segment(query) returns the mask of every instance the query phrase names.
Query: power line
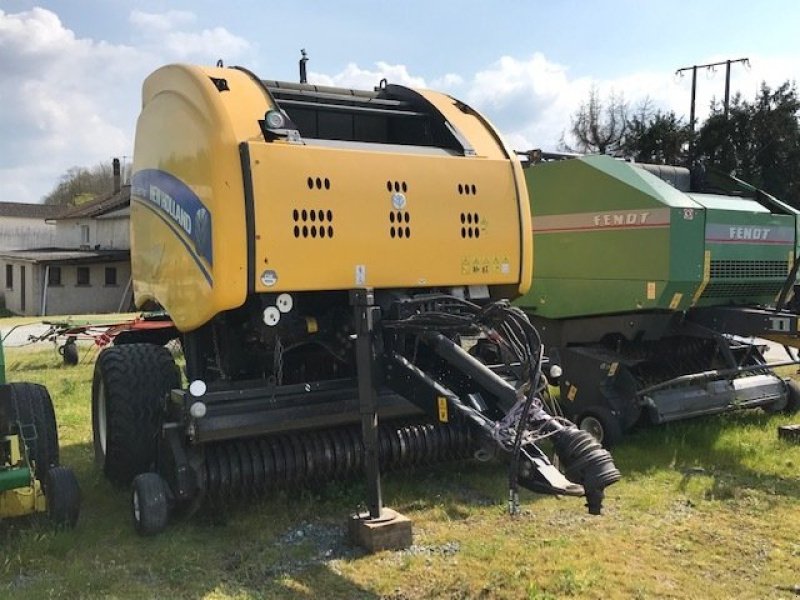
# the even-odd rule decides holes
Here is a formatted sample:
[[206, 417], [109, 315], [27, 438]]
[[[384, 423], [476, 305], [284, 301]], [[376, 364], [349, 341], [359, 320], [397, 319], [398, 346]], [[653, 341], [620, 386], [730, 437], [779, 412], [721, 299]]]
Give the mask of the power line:
[[697, 70], [704, 68], [712, 70], [717, 66], [726, 65], [725, 95], [724, 98], [724, 114], [727, 119], [729, 112], [730, 86], [730, 72], [732, 64], [743, 63], [749, 67], [750, 63], [748, 58], [740, 58], [738, 59], [728, 60], [680, 68], [676, 70], [675, 75], [682, 75], [683, 72], [691, 70], [692, 74], [691, 100], [690, 115], [690, 127], [693, 134], [695, 130], [695, 114], [696, 92]]
[[732, 64], [743, 63], [749, 67], [750, 63], [748, 58], [742, 58], [692, 66], [677, 69], [675, 73], [677, 75], [682, 76], [683, 72], [691, 70], [692, 74], [690, 117], [690, 126], [691, 136], [689, 152], [689, 165], [693, 167], [695, 158], [695, 110], [696, 98], [697, 70], [704, 68], [712, 71], [715, 67], [725, 65], [726, 69], [724, 107], [724, 115], [727, 120], [729, 113], [730, 85], [730, 73]]

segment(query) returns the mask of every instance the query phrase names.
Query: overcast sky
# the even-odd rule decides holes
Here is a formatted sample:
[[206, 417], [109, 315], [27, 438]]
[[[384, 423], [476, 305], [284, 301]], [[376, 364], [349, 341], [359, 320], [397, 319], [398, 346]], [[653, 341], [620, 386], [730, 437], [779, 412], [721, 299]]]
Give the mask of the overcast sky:
[[[555, 148], [569, 120], [594, 83], [604, 95], [614, 90], [633, 106], [648, 96], [655, 106], [689, 117], [689, 77], [675, 77], [677, 67], [749, 56], [751, 67], [733, 66], [732, 89], [752, 99], [762, 79], [773, 86], [800, 74], [800, 2], [776, 0], [765, 4], [749, 1], [539, 0], [492, 1], [450, 0], [357, 1], [337, 0], [212, 2], [208, 0], [140, 0], [135, 4], [121, 0], [69, 0], [37, 2], [0, 0], [0, 201], [37, 202], [56, 185], [61, 175], [72, 166], [90, 166], [117, 156], [130, 158], [143, 78], [156, 67], [173, 61], [212, 64], [218, 59], [248, 67], [266, 79], [296, 80], [300, 47], [308, 49], [310, 82], [371, 89], [381, 80], [448, 92], [486, 113], [516, 149]], [[713, 96], [723, 97], [724, 71], [698, 73], [698, 112], [701, 117]]]

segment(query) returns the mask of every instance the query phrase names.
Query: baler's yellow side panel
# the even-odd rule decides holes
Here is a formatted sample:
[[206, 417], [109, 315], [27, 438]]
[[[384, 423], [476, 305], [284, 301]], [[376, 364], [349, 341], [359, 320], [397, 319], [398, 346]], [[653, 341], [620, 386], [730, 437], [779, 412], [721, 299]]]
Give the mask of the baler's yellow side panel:
[[[143, 108], [137, 126], [132, 197], [131, 252], [135, 300], [139, 307], [149, 300], [157, 300], [169, 313], [180, 330], [186, 331], [200, 326], [220, 312], [240, 306], [247, 295], [247, 248], [243, 184], [239, 140], [262, 139], [258, 121], [270, 107], [269, 99], [247, 74], [235, 70], [173, 65], [158, 70], [145, 81], [143, 93]], [[221, 92], [210, 78], [224, 79], [228, 89]]]
[[521, 227], [520, 234], [522, 239], [521, 256], [522, 267], [517, 294], [523, 295], [529, 291], [532, 283], [534, 263], [533, 254], [532, 224], [528, 192], [521, 164], [512, 150], [505, 145], [497, 131], [493, 131], [493, 127], [485, 117], [470, 107], [469, 112], [463, 111], [452, 97], [430, 90], [419, 90], [417, 91], [439, 110], [469, 141], [478, 156], [510, 160], [513, 165], [515, 184], [519, 201], [518, 211]]
[[492, 134], [491, 126], [471, 108], [466, 112], [460, 109], [456, 100], [450, 96], [430, 90], [415, 90], [436, 108], [469, 142], [477, 156], [498, 159], [507, 159], [515, 155], [508, 153], [498, 138]]
[[390, 288], [475, 285], [517, 285], [520, 279], [521, 238], [519, 217], [518, 196], [510, 160], [376, 152], [324, 147], [254, 143], [248, 144], [253, 185], [255, 242], [255, 292], [352, 289], [358, 287]]
[[523, 204], [519, 206], [520, 223], [522, 228], [521, 235], [521, 270], [518, 291], [518, 295], [525, 295], [532, 287], [534, 264], [533, 256], [534, 250], [532, 227], [532, 218], [530, 208], [530, 201], [521, 164], [518, 159], [514, 156], [513, 167], [520, 200]]

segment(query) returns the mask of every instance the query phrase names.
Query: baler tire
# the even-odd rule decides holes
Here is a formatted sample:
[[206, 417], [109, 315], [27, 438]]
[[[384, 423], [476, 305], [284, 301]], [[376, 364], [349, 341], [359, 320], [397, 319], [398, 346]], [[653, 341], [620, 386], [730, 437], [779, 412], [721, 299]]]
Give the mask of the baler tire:
[[59, 465], [59, 451], [58, 432], [52, 400], [46, 388], [40, 384], [15, 382], [8, 384], [8, 414], [11, 427], [15, 430], [18, 423], [22, 431], [15, 431], [22, 437], [34, 437], [25, 441], [29, 460], [33, 463], [35, 476], [46, 487], [46, 475], [49, 469]]
[[134, 527], [137, 533], [143, 536], [153, 536], [163, 531], [167, 526], [169, 515], [169, 508], [167, 496], [167, 487], [162, 477], [156, 473], [149, 472], [138, 474], [133, 481], [131, 495], [131, 511]]
[[180, 375], [171, 354], [165, 347], [149, 344], [132, 344], [120, 346], [113, 346], [104, 350], [97, 359], [92, 386], [92, 414], [93, 436], [96, 463], [111, 482], [121, 487], [128, 486], [136, 475], [150, 470], [156, 458], [158, 435], [161, 412], [166, 395], [180, 384]]
[[81, 498], [80, 488], [76, 477], [73, 471], [66, 467], [54, 467], [48, 470], [46, 477], [46, 502], [48, 518], [56, 528], [74, 528], [79, 518]]
[[786, 381], [787, 393], [786, 404], [782, 410], [783, 414], [794, 414], [800, 411], [800, 383], [790, 379], [791, 380]]
[[609, 409], [601, 406], [593, 406], [582, 413], [576, 421], [578, 428], [588, 432], [605, 448], [609, 449], [620, 443], [623, 437], [623, 429], [622, 424], [618, 418], [614, 416]]

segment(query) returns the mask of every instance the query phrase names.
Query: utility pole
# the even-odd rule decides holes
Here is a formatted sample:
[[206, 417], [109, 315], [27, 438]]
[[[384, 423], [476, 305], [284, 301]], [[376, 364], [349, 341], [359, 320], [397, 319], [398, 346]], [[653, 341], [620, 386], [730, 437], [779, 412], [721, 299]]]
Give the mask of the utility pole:
[[676, 75], [681, 75], [683, 72], [691, 70], [692, 74], [691, 100], [690, 115], [690, 127], [693, 134], [695, 130], [695, 112], [696, 92], [697, 70], [703, 68], [711, 70], [718, 66], [726, 65], [726, 74], [724, 104], [724, 114], [727, 119], [729, 112], [730, 86], [730, 72], [732, 64], [743, 63], [749, 67], [749, 58], [740, 58], [738, 59], [698, 65], [694, 65], [690, 67], [684, 67], [675, 71]]
[[690, 167], [694, 162], [694, 156], [695, 146], [694, 142], [695, 124], [696, 84], [697, 86], [697, 70], [702, 69], [713, 70], [716, 66], [726, 65], [726, 71], [724, 105], [724, 115], [727, 120], [729, 113], [730, 87], [730, 73], [732, 64], [743, 63], [749, 67], [749, 58], [738, 58], [740, 59], [729, 60], [680, 68], [675, 71], [676, 75], [682, 75], [686, 71], [692, 70], [691, 102], [690, 111], [690, 130], [692, 135], [692, 139], [690, 143], [690, 152], [689, 161]]

